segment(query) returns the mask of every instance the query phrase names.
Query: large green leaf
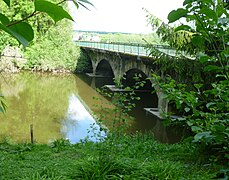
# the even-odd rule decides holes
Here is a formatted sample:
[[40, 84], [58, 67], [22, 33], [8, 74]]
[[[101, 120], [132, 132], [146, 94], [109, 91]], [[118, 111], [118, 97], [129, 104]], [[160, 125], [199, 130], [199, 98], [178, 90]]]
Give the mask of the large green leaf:
[[190, 4], [195, 1], [193, 0], [184, 0], [183, 5], [184, 6], [188, 4]]
[[31, 26], [27, 23], [26, 22], [23, 22], [16, 24], [10, 27], [6, 27], [4, 24], [0, 23], [0, 29], [4, 31], [9, 34], [16, 39], [24, 46], [28, 46], [29, 42], [32, 41], [32, 40], [34, 36], [33, 30]]
[[34, 33], [32, 28], [29, 24], [25, 22], [20, 22], [22, 23], [19, 23], [9, 27], [10, 31], [14, 34], [16, 34], [21, 36], [29, 42], [33, 40], [34, 36]]
[[194, 137], [193, 143], [194, 142], [198, 142], [204, 139], [205, 139], [205, 143], [206, 142], [212, 141], [210, 140], [214, 137], [212, 136], [210, 131], [206, 131], [206, 132], [197, 133]]
[[73, 21], [72, 17], [70, 16], [68, 12], [63, 9], [62, 7], [47, 1], [43, 0], [35, 0], [34, 4], [35, 6], [35, 10], [38, 11], [47, 13], [55, 22], [57, 22], [65, 18], [69, 19]]
[[0, 20], [2, 24], [8, 24], [10, 22], [8, 18], [4, 15], [0, 13]]
[[199, 12], [199, 13], [204, 14], [209, 18], [211, 18], [216, 21], [217, 19], [217, 15], [214, 10], [213, 10], [209, 8], [206, 7], [202, 8]]
[[204, 71], [209, 71], [207, 72], [211, 71], [218, 72], [222, 71], [222, 67], [214, 65], [207, 65], [204, 69]]
[[188, 13], [188, 10], [181, 8], [179, 8], [179, 9], [171, 11], [168, 16], [169, 23], [170, 23], [174, 22], [178, 20], [182, 17], [186, 17]]
[[9, 6], [10, 6], [10, 0], [2, 0]]
[[180, 25], [182, 26], [178, 26], [175, 30], [175, 32], [182, 30], [187, 31], [193, 30], [192, 29], [190, 26], [186, 25]]
[[192, 43], [197, 47], [201, 48], [204, 47], [205, 40], [202, 36], [195, 34], [197, 35], [194, 35], [192, 39]]

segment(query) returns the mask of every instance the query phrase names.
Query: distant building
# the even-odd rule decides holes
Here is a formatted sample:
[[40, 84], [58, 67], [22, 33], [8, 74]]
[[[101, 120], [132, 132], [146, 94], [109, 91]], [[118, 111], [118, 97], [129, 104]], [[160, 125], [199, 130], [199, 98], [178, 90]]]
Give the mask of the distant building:
[[87, 41], [100, 42], [101, 40], [100, 36], [98, 34], [87, 32], [79, 32], [75, 31], [73, 34], [73, 41], [81, 41], [79, 40], [83, 41]]

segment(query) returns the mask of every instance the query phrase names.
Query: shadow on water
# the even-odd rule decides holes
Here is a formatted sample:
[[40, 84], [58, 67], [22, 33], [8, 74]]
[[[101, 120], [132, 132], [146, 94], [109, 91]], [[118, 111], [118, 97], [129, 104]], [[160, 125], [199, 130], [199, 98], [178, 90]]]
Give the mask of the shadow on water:
[[[133, 132], [140, 131], [142, 132], [149, 131], [153, 132], [155, 138], [164, 143], [174, 143], [179, 142], [182, 136], [182, 133], [180, 129], [179, 130], [175, 127], [171, 128], [172, 127], [166, 127], [163, 122], [164, 121], [155, 116], [150, 114], [147, 114], [144, 108], [153, 108], [157, 107], [157, 100], [153, 94], [149, 92], [146, 92], [142, 93], [137, 93], [137, 95], [142, 100], [138, 101], [135, 101], [136, 107], [128, 114], [134, 118], [134, 123], [132, 123], [130, 129], [129, 127], [128, 132]], [[85, 75], [78, 75], [80, 78], [90, 86], [95, 89], [96, 88], [100, 88], [105, 85], [113, 85], [114, 83], [112, 78], [95, 78], [89, 77]], [[112, 99], [107, 98], [110, 100]]]

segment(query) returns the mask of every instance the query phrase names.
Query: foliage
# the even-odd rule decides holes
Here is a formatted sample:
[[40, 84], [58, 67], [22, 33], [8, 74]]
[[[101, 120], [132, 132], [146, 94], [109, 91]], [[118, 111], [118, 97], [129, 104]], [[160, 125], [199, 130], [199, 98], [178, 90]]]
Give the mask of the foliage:
[[[162, 43], [168, 44], [170, 47], [175, 48], [180, 51], [186, 50], [185, 51], [186, 53], [191, 54], [195, 53], [196, 52], [191, 42], [191, 39], [193, 35], [193, 32], [191, 31], [179, 30], [181, 31], [175, 30], [175, 28], [167, 24], [149, 12], [150, 11], [145, 10], [147, 14], [147, 19], [148, 23], [152, 26], [152, 30], [156, 32]], [[153, 43], [149, 41], [149, 45]]]
[[[0, 146], [0, 169], [1, 167], [0, 175], [1, 179], [208, 179], [217, 178], [217, 171], [226, 167], [214, 165], [203, 156], [195, 145], [187, 142], [171, 145], [158, 143], [153, 139], [151, 134], [144, 134], [138, 133], [134, 135], [123, 135], [121, 139], [114, 136], [109, 136], [107, 141], [100, 143], [93, 143], [89, 142], [76, 144], [72, 145], [62, 140], [55, 142], [50, 145], [15, 144], [1, 143]], [[98, 157], [102, 147], [103, 153], [107, 155], [102, 159]]]
[[[185, 48], [184, 43], [181, 49], [196, 56], [195, 60], [189, 60], [196, 64], [200, 64], [200, 70], [197, 75], [194, 68], [192, 72], [194, 76], [196, 74], [198, 78], [191, 83], [181, 82], [168, 78], [161, 78], [155, 75], [154, 76], [154, 80], [158, 82], [170, 101], [175, 102], [177, 108], [183, 110], [183, 116], [171, 122], [177, 122], [189, 126], [194, 134], [194, 142], [201, 143], [208, 151], [214, 155], [212, 159], [217, 160], [229, 159], [229, 96], [229, 70], [228, 66], [229, 48], [229, 35], [228, 37], [229, 29], [229, 11], [225, 8], [226, 2], [221, 1], [207, 0], [200, 1], [196, 0], [184, 0], [184, 7], [173, 11], [168, 16], [170, 23], [172, 23], [184, 17], [185, 17], [188, 22], [194, 24], [194, 26], [185, 25], [181, 25], [174, 29], [173, 30], [174, 33], [179, 32], [192, 33], [189, 41], [190, 45]], [[188, 69], [188, 64], [177, 64], [182, 69]], [[177, 50], [181, 50], [180, 46], [175, 43], [173, 47], [177, 47]], [[167, 66], [164, 70], [165, 74], [171, 66]], [[169, 41], [168, 37], [164, 39]], [[176, 38], [175, 41], [179, 42]], [[190, 51], [190, 46], [192, 50]]]
[[[7, 16], [1, 13], [0, 16], [0, 29], [11, 36], [15, 38], [20, 43], [25, 46], [28, 46], [29, 42], [33, 41], [34, 36], [34, 32], [32, 27], [29, 22], [25, 22], [25, 21], [32, 17], [33, 17], [41, 13], [45, 13], [52, 18], [55, 23], [63, 19], [66, 19], [73, 20], [66, 10], [64, 10], [62, 6], [59, 5], [67, 1], [63, 0], [63, 1], [56, 4], [48, 1], [42, 0], [35, 0], [34, 2], [26, 1], [22, 2], [26, 5], [27, 8], [29, 4], [29, 11], [25, 11], [27, 12], [21, 15], [24, 16], [20, 19], [14, 19], [10, 20]], [[72, 0], [78, 9], [80, 3], [83, 7], [87, 7], [83, 4], [90, 4], [92, 5], [89, 1], [85, 0]], [[11, 3], [12, 3], [10, 0], [4, 0], [4, 1], [9, 8], [11, 7]], [[17, 10], [16, 15], [20, 14]], [[17, 1], [13, 1], [13, 6], [14, 4]], [[18, 3], [15, 4], [17, 5]]]
[[31, 46], [26, 49], [25, 54], [27, 61], [26, 66], [25, 64], [24, 69], [30, 69], [40, 71], [63, 71], [63, 72], [67, 70], [74, 71], [76, 67], [76, 63], [80, 56], [80, 49], [72, 42], [71, 31], [71, 24], [66, 21], [62, 21], [51, 27], [49, 29], [43, 36], [36, 40]]
[[80, 74], [81, 73], [89, 73], [93, 71], [92, 69], [92, 65], [90, 60], [89, 57], [86, 57], [89, 55], [85, 54], [87, 53], [81, 50], [80, 53], [80, 57], [78, 59], [76, 66], [75, 72]]
[[[12, 46], [16, 46], [18, 45], [17, 41], [24, 46], [28, 46], [34, 38], [34, 34], [41, 37], [35, 38], [35, 44], [27, 51], [27, 55], [30, 55], [29, 60], [24, 68], [29, 69], [33, 68], [45, 71], [49, 70], [58, 69], [65, 69], [73, 71], [75, 68], [76, 62], [78, 58], [79, 53], [79, 49], [71, 42], [71, 33], [69, 33], [70, 26], [65, 21], [61, 26], [57, 25], [48, 31], [52, 25], [54, 25], [53, 21], [56, 23], [63, 19], [68, 19], [72, 20], [71, 16], [62, 8], [67, 6], [63, 4], [66, 0], [60, 2], [56, 0], [51, 2], [49, 2], [44, 0], [28, 1], [5, 0], [0, 2], [0, 53], [8, 45]], [[73, 0], [75, 5], [79, 8], [79, 5], [86, 7], [85, 4], [93, 5], [89, 1], [85, 0]], [[1, 96], [1, 111], [5, 110], [4, 100]], [[64, 35], [62, 39], [60, 35]], [[46, 47], [45, 51], [43, 47]]]
[[[113, 109], [108, 108], [106, 109], [101, 106], [101, 107], [99, 107], [108, 112], [105, 113], [109, 114], [109, 119], [111, 119], [111, 123], [112, 125], [108, 128], [111, 129], [116, 134], [121, 136], [127, 132], [126, 130], [128, 129], [130, 124], [130, 120], [133, 120], [133, 116], [132, 118], [128, 113], [131, 112], [136, 105], [135, 102], [139, 100], [141, 100], [140, 99], [134, 91], [139, 89], [145, 85], [145, 82], [141, 80], [141, 76], [137, 74], [136, 74], [134, 78], [134, 82], [133, 82], [132, 86], [124, 86], [123, 79], [115, 80], [115, 87], [121, 90], [122, 91], [114, 92], [110, 92], [107, 88], [106, 86], [102, 87], [101, 89], [97, 89], [98, 92], [104, 96], [110, 99], [112, 104], [115, 105]], [[107, 117], [102, 114], [100, 114], [95, 116], [99, 117], [98, 118], [100, 122], [101, 122]], [[95, 99], [100, 100], [99, 98], [94, 97]], [[97, 103], [99, 104], [101, 105], [101, 103]]]
[[102, 34], [100, 35], [101, 41], [106, 42], [114, 42], [131, 43], [135, 43], [144, 44], [146, 40], [147, 41], [151, 42], [155, 44], [159, 44], [160, 41], [158, 37], [155, 33], [149, 34], [130, 34], [114, 33], [110, 33], [108, 34]]

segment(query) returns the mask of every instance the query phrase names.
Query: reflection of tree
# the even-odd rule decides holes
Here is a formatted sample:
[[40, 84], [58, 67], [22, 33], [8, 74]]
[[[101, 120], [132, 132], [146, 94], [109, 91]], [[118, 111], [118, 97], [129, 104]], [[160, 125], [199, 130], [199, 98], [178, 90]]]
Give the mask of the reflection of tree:
[[[34, 123], [34, 127], [35, 139], [39, 142], [47, 142], [48, 139], [55, 138], [60, 138], [60, 122], [64, 117], [68, 107], [68, 97], [75, 89], [74, 76], [64, 76], [58, 75], [58, 76], [46, 74], [39, 74], [23, 73], [19, 75], [11, 75], [11, 79], [8, 84], [10, 84], [10, 91], [6, 88], [3, 82], [1, 82], [1, 87], [3, 87], [4, 93], [10, 95], [7, 98], [7, 102], [8, 108], [6, 114], [0, 116], [0, 120], [1, 134], [8, 134], [16, 139], [29, 139], [29, 125]], [[15, 94], [17, 95], [18, 98], [15, 98]], [[17, 85], [21, 83], [23, 86]]]
[[20, 74], [3, 74], [3, 77], [1, 78], [0, 79], [1, 90], [2, 94], [6, 97], [13, 97], [11, 96], [18, 98], [19, 98], [19, 93], [24, 90], [25, 86], [25, 80], [21, 79], [19, 75]]

